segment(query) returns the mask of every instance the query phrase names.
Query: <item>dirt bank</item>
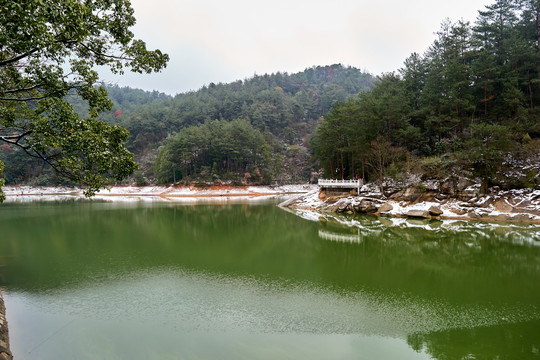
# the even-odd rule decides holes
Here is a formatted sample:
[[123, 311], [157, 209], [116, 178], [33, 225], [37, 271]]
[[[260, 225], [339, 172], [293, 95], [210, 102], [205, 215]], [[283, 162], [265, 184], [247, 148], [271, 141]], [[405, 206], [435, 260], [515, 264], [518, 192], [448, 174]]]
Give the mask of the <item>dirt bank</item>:
[[13, 358], [10, 350], [9, 343], [8, 327], [6, 318], [5, 313], [5, 308], [1, 290], [0, 291], [0, 360], [12, 360]]
[[[271, 196], [284, 194], [307, 193], [317, 186], [306, 184], [301, 185], [265, 186], [231, 186], [225, 185], [215, 186], [199, 187], [194, 185], [190, 186], [144, 186], [140, 187], [134, 186], [115, 186], [99, 191], [94, 198], [106, 198], [111, 200], [115, 200], [125, 197], [151, 197], [163, 199], [190, 197], [246, 197]], [[9, 200], [25, 196], [44, 197], [65, 196], [82, 197], [83, 190], [79, 188], [57, 187], [6, 186], [3, 189]]]

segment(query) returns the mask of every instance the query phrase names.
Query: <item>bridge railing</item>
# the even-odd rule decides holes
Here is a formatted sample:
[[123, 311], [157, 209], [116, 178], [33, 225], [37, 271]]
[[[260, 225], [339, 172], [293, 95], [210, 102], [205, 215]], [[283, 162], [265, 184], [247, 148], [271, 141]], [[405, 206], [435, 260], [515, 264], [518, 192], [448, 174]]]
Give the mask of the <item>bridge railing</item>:
[[363, 183], [362, 179], [356, 180], [343, 180], [323, 179], [319, 179], [318, 181], [318, 185], [322, 187], [329, 187], [350, 188], [357, 188], [362, 187]]

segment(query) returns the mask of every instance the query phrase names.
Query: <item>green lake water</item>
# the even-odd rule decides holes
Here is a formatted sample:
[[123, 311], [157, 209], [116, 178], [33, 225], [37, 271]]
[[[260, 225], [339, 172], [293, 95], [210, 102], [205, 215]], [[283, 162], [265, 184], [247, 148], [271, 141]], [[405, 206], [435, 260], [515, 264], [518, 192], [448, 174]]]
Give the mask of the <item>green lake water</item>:
[[250, 202], [224, 200], [219, 202], [125, 202], [75, 201], [8, 203], [0, 205], [0, 285], [4, 290], [12, 351], [16, 360], [29, 359], [540, 359], [540, 227], [532, 225], [502, 225], [468, 222], [453, 223], [395, 220], [374, 217], [318, 215], [310, 212], [292, 212], [276, 207], [277, 200]]

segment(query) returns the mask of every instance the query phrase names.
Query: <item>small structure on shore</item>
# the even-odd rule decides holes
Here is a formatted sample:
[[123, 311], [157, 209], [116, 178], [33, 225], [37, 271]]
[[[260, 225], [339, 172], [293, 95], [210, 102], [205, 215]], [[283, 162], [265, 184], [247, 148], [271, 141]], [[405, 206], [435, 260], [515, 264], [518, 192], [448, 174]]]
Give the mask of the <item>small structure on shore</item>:
[[346, 180], [324, 179], [318, 179], [318, 183], [320, 190], [327, 190], [331, 189], [331, 191], [343, 193], [344, 192], [349, 192], [356, 189], [356, 194], [360, 194], [360, 189], [364, 184], [362, 179], [352, 180]]

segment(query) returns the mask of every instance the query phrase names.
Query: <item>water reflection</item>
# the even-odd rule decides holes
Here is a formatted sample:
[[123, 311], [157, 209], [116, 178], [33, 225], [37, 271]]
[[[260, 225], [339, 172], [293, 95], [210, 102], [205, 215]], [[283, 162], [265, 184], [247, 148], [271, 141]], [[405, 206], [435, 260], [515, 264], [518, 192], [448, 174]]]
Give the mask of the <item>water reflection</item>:
[[526, 322], [483, 327], [477, 327], [470, 329], [454, 329], [429, 333], [416, 333], [408, 336], [407, 342], [412, 349], [419, 352], [426, 352], [436, 359], [512, 359], [540, 359], [540, 320]]
[[[332, 334], [353, 336], [350, 341], [386, 346], [393, 339], [419, 353], [420, 357], [459, 358], [478, 350], [468, 345], [458, 352], [451, 352], [452, 343], [471, 339], [489, 344], [490, 329], [504, 329], [509, 336], [517, 336], [521, 325], [538, 335], [540, 288], [530, 285], [540, 283], [540, 252], [538, 227], [523, 225], [497, 226], [481, 223], [412, 221], [353, 216], [344, 217], [304, 213], [297, 215], [263, 203], [177, 204], [157, 203], [114, 204], [94, 202], [60, 203], [5, 204], [0, 209], [0, 284], [8, 288], [7, 303], [21, 323], [43, 321], [37, 328], [69, 323], [99, 329], [90, 319], [116, 327], [118, 322], [149, 322], [158, 336], [167, 337], [163, 332], [183, 336], [188, 332], [237, 331], [240, 339], [253, 332], [252, 342], [262, 344], [266, 334], [309, 334], [329, 342], [338, 341]], [[510, 353], [501, 346], [486, 358], [497, 352], [502, 355]], [[79, 342], [68, 336], [63, 341]], [[33, 335], [39, 344], [39, 330]], [[148, 333], [144, 329], [133, 337]], [[204, 342], [202, 336], [193, 341]], [[317, 342], [311, 337], [305, 342]]]
[[[538, 248], [540, 244], [540, 227], [536, 225], [481, 223], [452, 221], [448, 222], [411, 219], [396, 219], [337, 216], [330, 214], [312, 214], [303, 212], [301, 217], [319, 222], [319, 237], [329, 240], [343, 240], [352, 243], [362, 244], [363, 251], [375, 240], [377, 245], [384, 244], [380, 252], [385, 254], [392, 249], [398, 249], [405, 256], [415, 253], [418, 263], [433, 269], [447, 267], [436, 273], [443, 275], [450, 274], [454, 277], [464, 270], [476, 279], [476, 286], [465, 286], [460, 289], [459, 295], [469, 299], [476, 298], [475, 302], [491, 309], [480, 316], [481, 309], [472, 310], [473, 306], [466, 306], [457, 311], [448, 311], [454, 314], [472, 313], [470, 318], [454, 324], [447, 323], [439, 330], [424, 332], [414, 331], [407, 336], [407, 342], [412, 349], [420, 353], [426, 353], [436, 359], [540, 359], [540, 320], [538, 311], [540, 303], [535, 287], [526, 282], [510, 285], [518, 277], [533, 277], [537, 279], [540, 267]], [[479, 272], [488, 273], [487, 277], [480, 276]], [[478, 295], [486, 298], [478, 302]], [[420, 275], [417, 280], [425, 284]], [[450, 288], [457, 291], [450, 281]], [[466, 279], [458, 276], [464, 284]]]

